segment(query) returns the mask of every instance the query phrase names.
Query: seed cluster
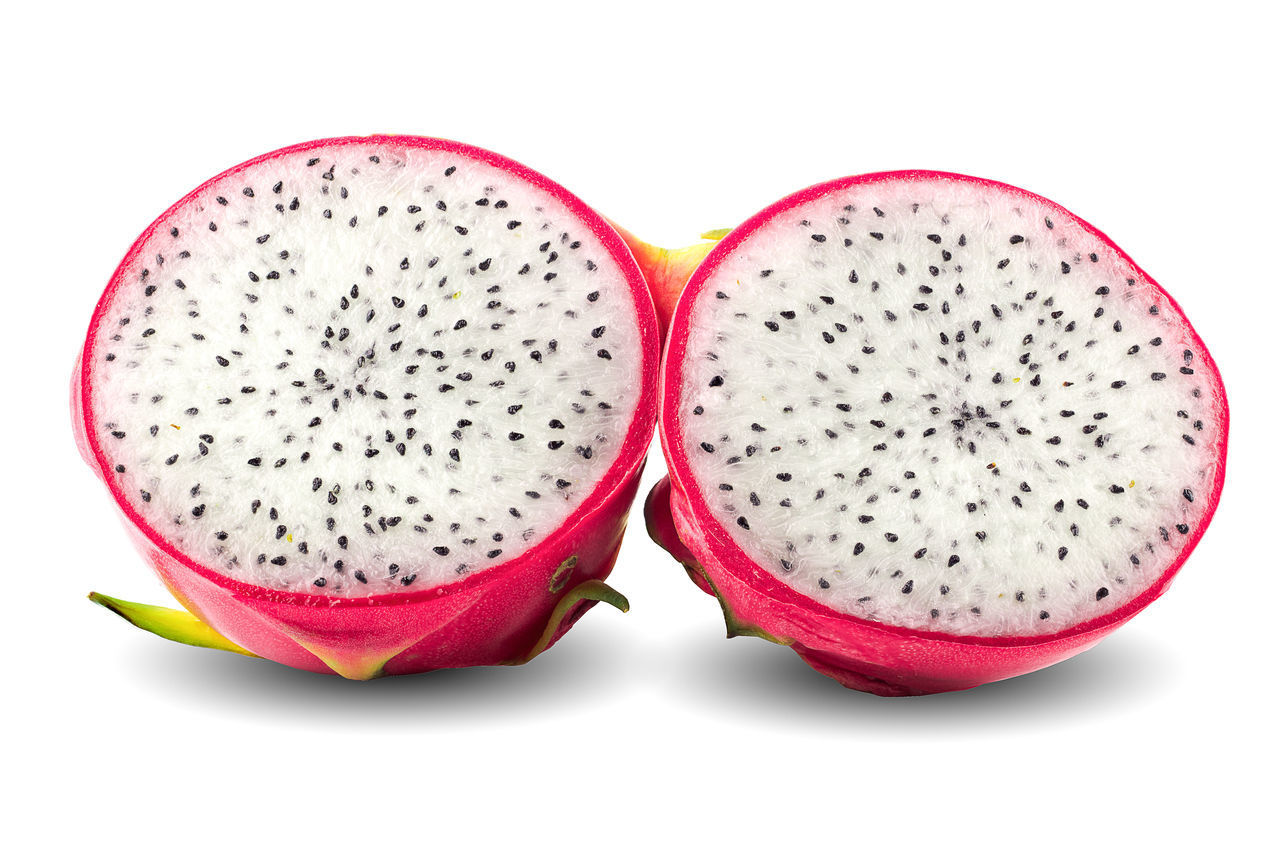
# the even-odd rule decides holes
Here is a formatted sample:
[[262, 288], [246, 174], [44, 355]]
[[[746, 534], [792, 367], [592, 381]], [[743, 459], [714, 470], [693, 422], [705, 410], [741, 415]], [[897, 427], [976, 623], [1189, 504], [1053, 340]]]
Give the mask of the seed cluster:
[[137, 254], [99, 327], [93, 354], [93, 407], [101, 445], [127, 497], [151, 524], [191, 557], [237, 578], [278, 588], [357, 596], [437, 583], [517, 556], [564, 522], [613, 464], [634, 415], [638, 394], [639, 338], [635, 310], [622, 272], [596, 238], [556, 199], [495, 167], [444, 151], [398, 151], [359, 143], [270, 160], [223, 179], [163, 222]]
[[724, 528], [754, 561], [801, 592], [854, 615], [910, 627], [986, 635], [1054, 632], [1127, 602], [1159, 576], [1201, 523], [1218, 459], [1221, 392], [1185, 322], [1138, 270], [1067, 215], [1009, 191], [941, 180], [899, 181], [856, 187], [787, 212], [747, 239], [708, 279], [695, 306], [681, 401], [687, 457], [708, 504]]

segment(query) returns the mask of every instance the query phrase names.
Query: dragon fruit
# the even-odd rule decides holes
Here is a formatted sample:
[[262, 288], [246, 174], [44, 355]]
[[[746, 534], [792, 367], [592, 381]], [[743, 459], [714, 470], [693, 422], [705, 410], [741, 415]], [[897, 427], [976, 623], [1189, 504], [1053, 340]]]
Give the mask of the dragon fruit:
[[1171, 297], [1102, 233], [1049, 200], [997, 182], [937, 172], [897, 172], [838, 179], [782, 199], [734, 230], [698, 266], [676, 305], [663, 368], [659, 428], [670, 471], [645, 504], [650, 534], [685, 566], [695, 583], [720, 599], [730, 634], [754, 634], [792, 647], [811, 666], [853, 688], [888, 696], [964, 689], [1048, 666], [1096, 644], [1163, 593], [1206, 529], [1223, 485], [1229, 414], [1221, 379], [1203, 343]]
[[95, 595], [91, 597], [141, 627], [178, 641], [264, 657], [298, 668], [358, 679], [468, 665], [521, 663], [544, 651], [598, 600], [626, 609], [626, 600], [602, 581], [613, 565], [655, 420], [659, 335], [653, 304], [639, 270], [617, 232], [573, 195], [536, 172], [490, 152], [435, 138], [379, 136], [315, 141], [266, 154], [213, 178], [163, 213], [130, 248], [96, 307], [73, 381], [73, 417], [81, 454], [105, 482], [138, 546], [186, 612]]

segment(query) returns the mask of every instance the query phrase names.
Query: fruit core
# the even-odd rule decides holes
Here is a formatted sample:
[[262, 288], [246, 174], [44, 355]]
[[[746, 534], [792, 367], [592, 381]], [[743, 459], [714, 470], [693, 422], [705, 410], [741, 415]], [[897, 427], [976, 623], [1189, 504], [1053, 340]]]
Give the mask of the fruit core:
[[423, 588], [501, 563], [527, 550], [568, 521], [618, 459], [640, 402], [641, 332], [628, 272], [566, 201], [516, 168], [450, 144], [437, 147], [352, 139], [276, 153], [221, 175], [165, 213], [126, 257], [97, 313], [86, 355], [91, 431], [108, 479], [133, 512], [179, 552], [225, 576], [274, 589], [353, 597]]
[[716, 526], [754, 563], [796, 591], [846, 614], [914, 629], [978, 636], [1031, 636], [1058, 632], [1119, 608], [1154, 584], [1189, 551], [1211, 513], [1221, 475], [1225, 410], [1219, 376], [1181, 312], [1150, 279], [1101, 235], [1052, 203], [1003, 185], [943, 174], [899, 173], [845, 182], [774, 208], [728, 241], [694, 279], [668, 370], [679, 376], [674, 411], [676, 459]]

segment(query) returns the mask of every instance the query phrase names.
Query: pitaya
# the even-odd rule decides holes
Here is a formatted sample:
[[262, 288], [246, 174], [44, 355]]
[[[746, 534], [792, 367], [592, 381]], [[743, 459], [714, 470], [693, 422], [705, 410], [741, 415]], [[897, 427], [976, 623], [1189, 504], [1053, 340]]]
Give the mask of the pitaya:
[[627, 247], [606, 222], [565, 189], [507, 158], [458, 143], [413, 136], [326, 139], [276, 151], [228, 170], [181, 199], [144, 232], [119, 265], [95, 311], [73, 382], [74, 420], [82, 455], [105, 482], [139, 547], [187, 612], [92, 596], [138, 625], [177, 640], [265, 657], [299, 668], [359, 679], [447, 667], [523, 662], [550, 646], [595, 600], [626, 608], [626, 600], [603, 582], [614, 562], [656, 417], [659, 332], [651, 298]]
[[650, 531], [722, 605], [730, 634], [755, 634], [793, 647], [809, 665], [853, 688], [889, 696], [961, 689], [1039, 669], [1090, 647], [1162, 594], [1208, 526], [1223, 484], [1229, 418], [1222, 381], [1204, 345], [1171, 297], [1103, 234], [1051, 201], [997, 182], [937, 172], [894, 172], [839, 179], [782, 199], [731, 232], [696, 269], [675, 309], [662, 374], [660, 432], [671, 475], [651, 493], [646, 508]]

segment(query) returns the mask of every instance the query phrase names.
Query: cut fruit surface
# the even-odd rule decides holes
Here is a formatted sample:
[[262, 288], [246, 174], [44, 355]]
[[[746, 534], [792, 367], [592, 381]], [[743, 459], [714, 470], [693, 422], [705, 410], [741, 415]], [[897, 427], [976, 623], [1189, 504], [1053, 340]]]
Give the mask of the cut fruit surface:
[[[593, 562], [578, 562], [574, 584], [607, 574], [625, 510], [614, 497], [634, 488], [654, 418], [658, 331], [651, 300], [633, 260], [616, 232], [580, 201], [539, 174], [490, 152], [443, 140], [389, 136], [324, 140], [267, 154], [214, 178], [169, 209], [140, 237], [116, 272], [94, 315], [74, 389], [81, 443], [134, 527], [172, 563], [249, 597], [300, 603], [433, 597], [478, 573], [517, 572], [530, 561], [549, 573], [592, 539]], [[336, 656], [320, 628], [291, 617], [287, 633], [329, 662]], [[398, 632], [384, 646], [398, 655], [417, 640]], [[546, 626], [520, 628], [531, 646]], [[347, 626], [341, 647], [358, 643]], [[544, 619], [559, 599], [548, 592]]]
[[1218, 370], [1175, 302], [1105, 236], [1051, 202], [1007, 185], [944, 173], [909, 172], [861, 176], [821, 185], [777, 203], [730, 234], [696, 271], [677, 308], [665, 366], [661, 431], [679, 501], [688, 504], [680, 537], [707, 568], [722, 570], [834, 618], [910, 632], [1000, 642], [1070, 635], [1125, 619], [1161, 592], [1203, 532], [1221, 491], [1228, 413]]

